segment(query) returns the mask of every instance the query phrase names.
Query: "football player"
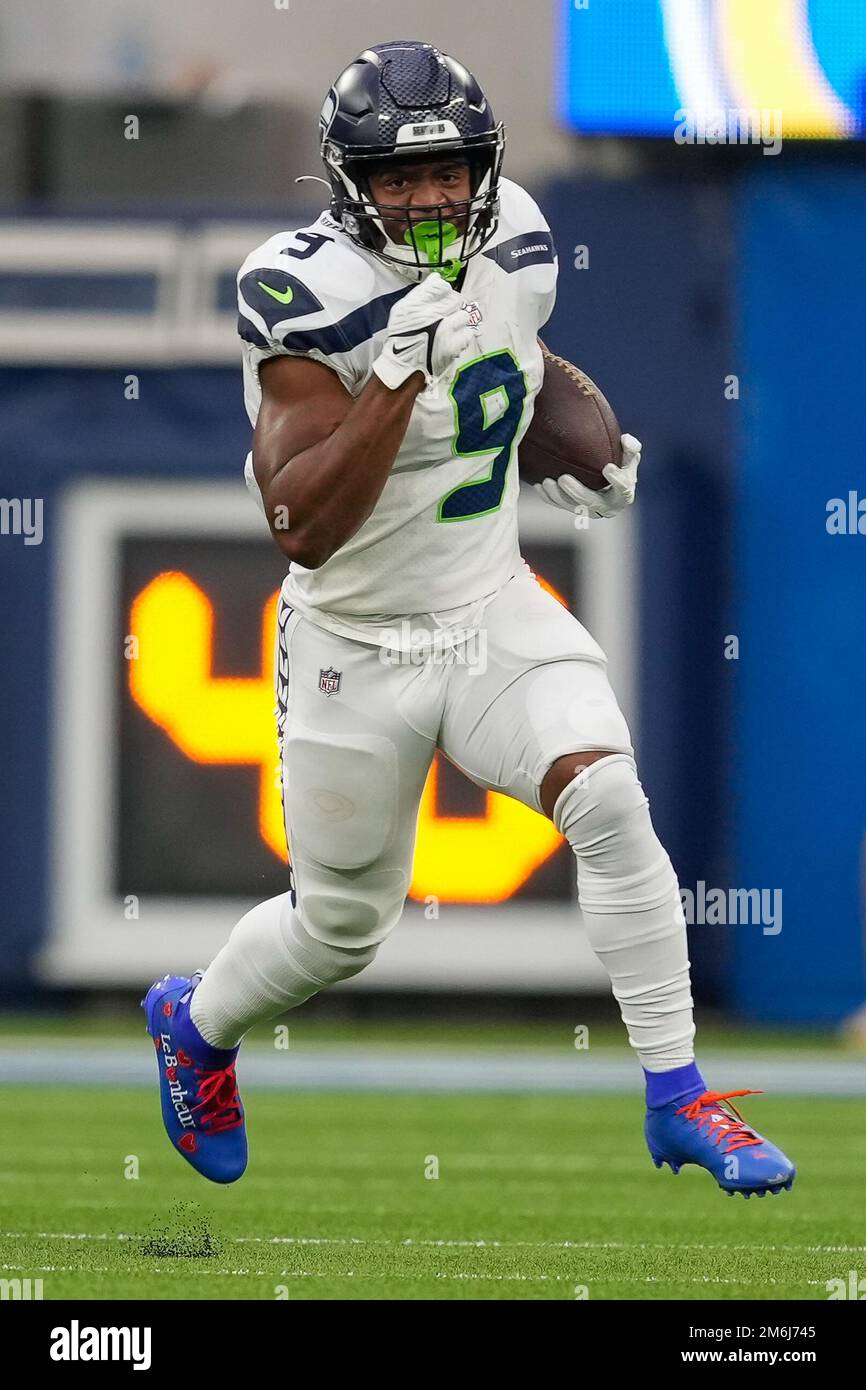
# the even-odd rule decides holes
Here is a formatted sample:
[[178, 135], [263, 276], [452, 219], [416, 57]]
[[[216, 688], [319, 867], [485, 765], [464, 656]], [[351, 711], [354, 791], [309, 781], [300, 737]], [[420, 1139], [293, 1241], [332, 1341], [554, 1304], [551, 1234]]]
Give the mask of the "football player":
[[[278, 608], [277, 710], [290, 889], [246, 914], [205, 973], [159, 980], [143, 1002], [158, 1055], [163, 1118], [171, 1141], [200, 1174], [227, 1183], [243, 1173], [248, 1155], [234, 1061], [246, 1031], [364, 969], [399, 921], [410, 881], [418, 806], [433, 755], [439, 748], [480, 787], [509, 795], [551, 818], [576, 855], [579, 900], [590, 943], [604, 965], [646, 1080], [646, 1139], [655, 1164], [705, 1166], [728, 1193], [777, 1191], [794, 1181], [791, 1160], [744, 1123], [728, 1099], [750, 1092], [709, 1090], [696, 1064], [686, 933], [676, 874], [654, 831], [627, 726], [607, 678], [605, 653], [581, 623], [540, 587], [519, 554], [517, 456], [545, 370], [538, 335], [555, 305], [557, 261], [550, 229], [532, 197], [502, 175], [505, 134], [479, 84], [461, 64], [425, 43], [406, 41], [366, 49], [334, 82], [321, 112], [321, 146], [331, 205], [309, 229], [276, 235], [249, 255], [238, 276], [245, 400], [255, 434], [246, 473], [289, 565]], [[624, 435], [622, 468], [607, 467], [608, 486], [595, 494], [568, 476], [541, 491], [549, 502], [610, 517], [633, 501], [641, 445]], [[482, 630], [484, 662], [473, 659]]]

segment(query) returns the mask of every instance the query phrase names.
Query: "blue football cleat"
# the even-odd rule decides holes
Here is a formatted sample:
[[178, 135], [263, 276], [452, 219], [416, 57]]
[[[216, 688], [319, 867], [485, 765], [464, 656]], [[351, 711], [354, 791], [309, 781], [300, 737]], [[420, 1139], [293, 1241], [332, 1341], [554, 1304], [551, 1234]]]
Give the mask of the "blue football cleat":
[[747, 1198], [753, 1194], [762, 1197], [768, 1192], [775, 1193], [791, 1188], [796, 1172], [795, 1166], [780, 1149], [745, 1125], [741, 1115], [730, 1102], [730, 1098], [762, 1092], [743, 1090], [721, 1093], [707, 1090], [687, 1104], [678, 1106], [676, 1102], [648, 1109], [645, 1122], [645, 1134], [651, 1157], [657, 1168], [667, 1161], [675, 1175], [685, 1163], [692, 1163], [707, 1169], [730, 1196], [739, 1191]]
[[236, 1086], [235, 1063], [239, 1047], [221, 1051], [204, 1042], [189, 1016], [189, 1002], [201, 975], [190, 978], [169, 975], [152, 985], [142, 1003], [146, 1017], [146, 1027], [156, 1047], [163, 1121], [171, 1143], [200, 1174], [214, 1182], [230, 1183], [241, 1177], [247, 1164], [247, 1146], [242, 1103]]

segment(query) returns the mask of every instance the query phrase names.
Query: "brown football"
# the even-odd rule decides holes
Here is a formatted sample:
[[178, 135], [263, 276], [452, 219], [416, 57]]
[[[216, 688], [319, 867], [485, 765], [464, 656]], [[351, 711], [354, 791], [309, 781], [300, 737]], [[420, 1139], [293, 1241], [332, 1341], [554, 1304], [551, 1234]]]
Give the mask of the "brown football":
[[533, 420], [519, 447], [519, 473], [522, 480], [532, 484], [569, 473], [595, 492], [609, 485], [602, 471], [608, 463], [622, 464], [621, 430], [613, 410], [599, 389], [584, 372], [567, 360], [552, 353], [542, 344], [546, 375], [536, 400]]

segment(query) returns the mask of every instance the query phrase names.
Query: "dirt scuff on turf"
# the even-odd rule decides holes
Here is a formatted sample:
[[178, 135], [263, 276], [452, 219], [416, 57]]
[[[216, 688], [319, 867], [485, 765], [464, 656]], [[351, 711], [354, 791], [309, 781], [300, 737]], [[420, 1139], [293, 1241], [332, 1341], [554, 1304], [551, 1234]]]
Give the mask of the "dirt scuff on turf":
[[212, 1235], [206, 1220], [196, 1203], [180, 1203], [171, 1209], [165, 1222], [154, 1226], [140, 1239], [139, 1252], [144, 1258], [177, 1259], [209, 1259], [218, 1257], [221, 1252], [220, 1244]]

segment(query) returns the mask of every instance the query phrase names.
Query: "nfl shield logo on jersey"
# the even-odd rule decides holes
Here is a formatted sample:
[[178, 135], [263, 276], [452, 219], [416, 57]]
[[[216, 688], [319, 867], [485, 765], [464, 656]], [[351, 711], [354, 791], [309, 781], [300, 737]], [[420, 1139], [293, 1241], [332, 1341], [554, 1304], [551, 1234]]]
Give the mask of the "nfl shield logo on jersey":
[[332, 667], [325, 669], [320, 669], [319, 680], [319, 690], [328, 695], [339, 692], [341, 683], [342, 673]]
[[483, 317], [479, 304], [476, 302], [465, 302], [460, 306], [467, 312], [469, 320], [470, 326], [474, 328], [478, 327], [482, 321]]

